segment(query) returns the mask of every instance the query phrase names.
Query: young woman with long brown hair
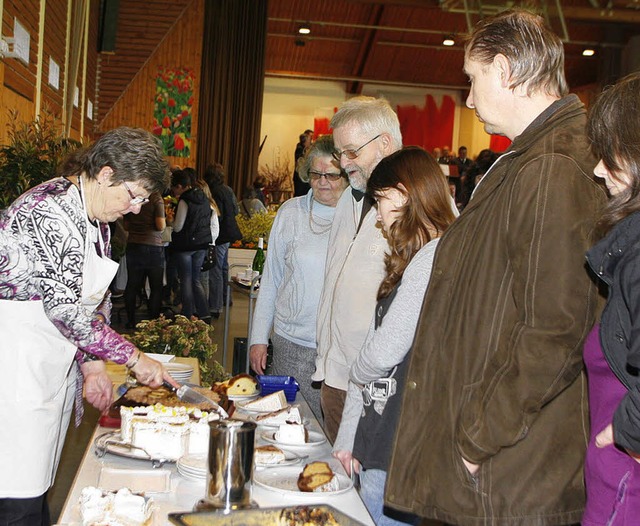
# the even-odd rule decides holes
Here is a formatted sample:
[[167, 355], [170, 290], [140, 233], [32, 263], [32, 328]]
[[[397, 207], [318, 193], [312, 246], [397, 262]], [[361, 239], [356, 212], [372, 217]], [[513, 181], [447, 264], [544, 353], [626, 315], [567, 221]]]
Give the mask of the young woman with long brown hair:
[[455, 218], [446, 180], [439, 166], [427, 152], [417, 147], [406, 147], [382, 160], [374, 170], [367, 184], [367, 193], [377, 202], [378, 218], [389, 241], [390, 251], [385, 257], [386, 274], [379, 288], [375, 318], [364, 345], [351, 369], [347, 398], [337, 439], [334, 445], [334, 454], [350, 473], [351, 465], [359, 473], [361, 484], [361, 495], [376, 524], [413, 524], [414, 517], [401, 517], [383, 509], [383, 494], [391, 447], [393, 443], [404, 385], [408, 357], [424, 295], [429, 281], [432, 264], [438, 239]]

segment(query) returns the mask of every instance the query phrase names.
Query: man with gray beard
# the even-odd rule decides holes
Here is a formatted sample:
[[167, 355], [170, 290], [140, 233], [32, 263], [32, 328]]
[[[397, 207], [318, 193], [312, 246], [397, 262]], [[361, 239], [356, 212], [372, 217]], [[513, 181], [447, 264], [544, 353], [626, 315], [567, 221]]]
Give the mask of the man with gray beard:
[[383, 158], [403, 147], [398, 117], [386, 100], [369, 97], [354, 97], [343, 104], [331, 121], [336, 150], [334, 157], [348, 175], [352, 189], [344, 192], [337, 205], [331, 232], [325, 270], [325, 282], [318, 310], [316, 371], [311, 380], [322, 381], [321, 398], [325, 431], [331, 442], [335, 440], [339, 427], [346, 395], [350, 368], [362, 346], [374, 315], [377, 292], [385, 273], [384, 257], [388, 244], [376, 220], [376, 211], [364, 194], [370, 174]]

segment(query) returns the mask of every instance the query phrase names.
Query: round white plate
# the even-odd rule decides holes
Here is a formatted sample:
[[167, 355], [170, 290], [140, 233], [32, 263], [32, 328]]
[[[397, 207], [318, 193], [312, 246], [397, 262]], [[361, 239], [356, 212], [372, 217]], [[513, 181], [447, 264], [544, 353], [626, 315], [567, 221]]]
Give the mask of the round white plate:
[[316, 446], [320, 445], [326, 442], [326, 438], [322, 433], [313, 431], [308, 431], [308, 441], [304, 444], [282, 442], [275, 440], [275, 432], [265, 432], [260, 435], [266, 441], [278, 445], [301, 447], [305, 447]]
[[[266, 429], [277, 429], [279, 426], [279, 424], [271, 425], [273, 424], [265, 424], [256, 419], [251, 420], [253, 421], [259, 426]], [[304, 426], [308, 426], [310, 422], [308, 418], [304, 417], [302, 419], [302, 423]]]
[[248, 395], [228, 395], [228, 399], [235, 402], [250, 401], [255, 399], [259, 397], [260, 396], [260, 392], [259, 387], [258, 389], [255, 393]]
[[[251, 414], [267, 414], [275, 411], [271, 409], [267, 410], [256, 409], [246, 406], [248, 401], [247, 400], [243, 401], [239, 401], [235, 402], [236, 408], [244, 412]], [[285, 407], [290, 407], [289, 405]]]
[[175, 373], [181, 374], [193, 373], [194, 367], [187, 364], [172, 362], [164, 364], [166, 370], [170, 373]]
[[346, 492], [352, 488], [352, 481], [346, 475], [336, 474], [339, 484], [339, 490], [331, 492], [301, 492], [298, 488], [297, 481], [302, 469], [294, 466], [290, 467], [275, 468], [254, 472], [253, 482], [257, 485], [272, 490], [288, 494], [309, 498], [315, 497], [320, 499]]
[[285, 456], [285, 460], [277, 464], [264, 464], [255, 462], [256, 467], [267, 468], [276, 468], [284, 466], [294, 465], [299, 463], [308, 456], [301, 456], [294, 452], [283, 449], [283, 452]]

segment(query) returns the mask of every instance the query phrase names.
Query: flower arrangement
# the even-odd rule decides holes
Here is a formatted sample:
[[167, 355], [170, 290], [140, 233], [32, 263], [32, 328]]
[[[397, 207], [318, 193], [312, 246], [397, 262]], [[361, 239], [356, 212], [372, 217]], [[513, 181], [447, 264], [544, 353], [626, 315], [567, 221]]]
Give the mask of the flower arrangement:
[[206, 385], [225, 380], [230, 376], [217, 361], [211, 359], [217, 348], [212, 339], [213, 327], [203, 321], [193, 317], [189, 319], [179, 314], [172, 320], [161, 315], [158, 319], [139, 321], [134, 333], [124, 336], [145, 353], [169, 354], [194, 357], [198, 359], [202, 384]]
[[152, 132], [159, 137], [162, 143], [164, 153], [169, 156], [184, 157], [190, 157], [191, 135], [192, 107], [194, 99], [193, 88], [195, 75], [192, 69], [186, 68], [182, 69], [178, 68], [160, 67], [156, 79], [156, 89], [154, 109], [154, 121], [152, 127]]
[[249, 218], [242, 214], [236, 215], [236, 221], [242, 234], [242, 239], [233, 243], [231, 247], [238, 248], [245, 248], [252, 249], [257, 247], [258, 237], [263, 237], [265, 243], [264, 248], [266, 249], [270, 233], [276, 213], [268, 212], [266, 213], [258, 213]]

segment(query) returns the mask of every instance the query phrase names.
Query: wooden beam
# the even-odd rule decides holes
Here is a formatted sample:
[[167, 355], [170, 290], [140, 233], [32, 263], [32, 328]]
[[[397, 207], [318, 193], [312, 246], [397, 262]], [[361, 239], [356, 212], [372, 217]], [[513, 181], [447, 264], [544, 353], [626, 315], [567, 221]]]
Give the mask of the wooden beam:
[[[364, 37], [361, 42], [356, 60], [354, 62], [351, 75], [354, 77], [361, 77], [369, 59], [371, 50], [377, 37], [378, 29], [371, 28], [366, 30]], [[384, 5], [378, 5], [373, 7], [368, 19], [367, 25], [373, 26], [377, 26], [381, 19], [384, 8]], [[349, 81], [346, 86], [346, 92], [352, 94], [360, 94], [363, 86], [362, 82], [356, 81]]]

